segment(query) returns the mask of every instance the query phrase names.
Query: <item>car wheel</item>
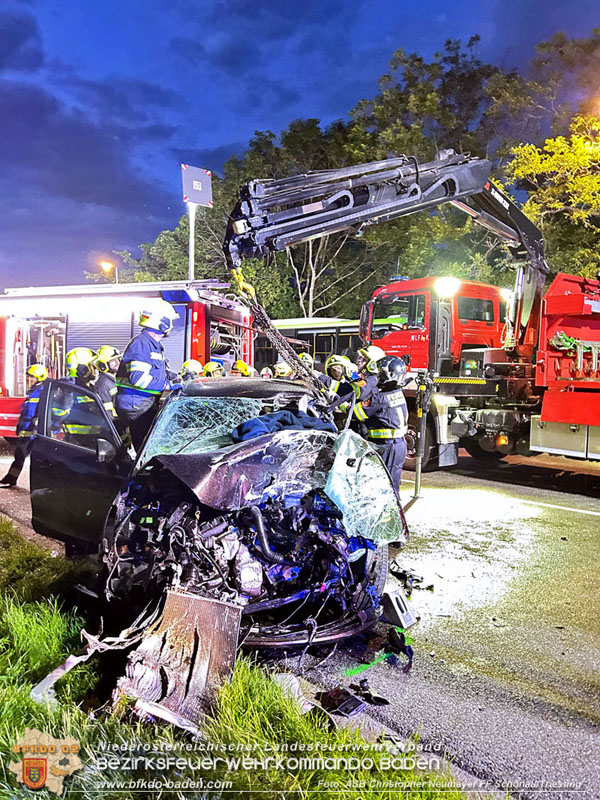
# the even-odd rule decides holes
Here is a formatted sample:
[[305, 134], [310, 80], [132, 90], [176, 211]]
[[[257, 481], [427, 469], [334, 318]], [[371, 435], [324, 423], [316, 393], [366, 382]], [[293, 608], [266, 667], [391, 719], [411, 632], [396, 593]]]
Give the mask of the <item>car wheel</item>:
[[[409, 414], [407, 435], [405, 437], [407, 448], [407, 453], [404, 465], [404, 469], [411, 471], [416, 470], [416, 450], [418, 423], [418, 419], [416, 411], [411, 411]], [[428, 418], [425, 428], [425, 442], [424, 453], [422, 461], [422, 471], [435, 469], [434, 456], [435, 452], [434, 443], [434, 436], [430, 422], [430, 418]]]

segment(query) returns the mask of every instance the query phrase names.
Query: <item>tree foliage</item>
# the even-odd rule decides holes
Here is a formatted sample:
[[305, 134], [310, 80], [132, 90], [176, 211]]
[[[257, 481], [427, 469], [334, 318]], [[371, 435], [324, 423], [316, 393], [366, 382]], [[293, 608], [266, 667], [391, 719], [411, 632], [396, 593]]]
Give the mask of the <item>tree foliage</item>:
[[[519, 198], [527, 192], [526, 212], [543, 227], [553, 268], [589, 274], [597, 263], [598, 158], [597, 153], [598, 120], [593, 114], [600, 63], [600, 27], [587, 37], [570, 39], [561, 32], [539, 45], [526, 71], [506, 71], [480, 60], [479, 37], [473, 36], [463, 47], [459, 41], [447, 40], [442, 50], [429, 59], [397, 49], [374, 97], [360, 101], [347, 118], [324, 128], [316, 118], [294, 120], [278, 135], [271, 131], [256, 131], [243, 156], [231, 158], [225, 165], [223, 178], [213, 178], [214, 209], [197, 209], [195, 277], [228, 279], [227, 267], [221, 248], [228, 214], [233, 207], [240, 184], [249, 179], [281, 177], [371, 161], [403, 153], [430, 160], [438, 149], [450, 148], [493, 159], [496, 178], [513, 186]], [[329, 315], [355, 318], [372, 289], [398, 273], [412, 277], [442, 273], [508, 285], [506, 252], [455, 209], [442, 207], [430, 215], [419, 214], [367, 229], [362, 238], [334, 235], [292, 248], [287, 254], [277, 254], [269, 265], [247, 261], [243, 267], [271, 315], [275, 317]], [[162, 231], [154, 242], [143, 245], [140, 259], [123, 252], [124, 276], [136, 280], [167, 280], [187, 277], [188, 218], [183, 216], [173, 231]]]
[[509, 176], [521, 187], [529, 193], [523, 209], [540, 227], [545, 237], [549, 260], [554, 270], [578, 273], [590, 277], [595, 276], [600, 266], [600, 119], [595, 116], [576, 115], [572, 121], [569, 136], [560, 136], [547, 139], [541, 148], [527, 143], [512, 149], [513, 158], [508, 169]]

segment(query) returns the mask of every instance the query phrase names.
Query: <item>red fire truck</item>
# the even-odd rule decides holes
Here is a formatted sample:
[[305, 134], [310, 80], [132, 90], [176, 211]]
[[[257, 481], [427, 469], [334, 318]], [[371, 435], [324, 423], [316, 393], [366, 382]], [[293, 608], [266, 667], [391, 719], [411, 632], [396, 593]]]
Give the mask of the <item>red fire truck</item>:
[[[361, 339], [409, 360], [411, 371], [428, 370], [434, 377], [434, 390], [425, 433], [425, 460], [445, 467], [456, 463], [459, 443], [477, 458], [497, 458], [512, 452], [527, 454], [543, 452], [600, 460], [600, 282], [559, 273], [544, 295], [545, 281], [551, 270], [545, 258], [542, 232], [490, 181], [491, 161], [445, 150], [425, 164], [407, 156], [273, 180], [251, 180], [242, 187], [239, 201], [231, 213], [223, 249], [234, 269], [246, 258], [268, 257], [270, 253], [339, 231], [360, 232], [363, 227], [450, 203], [505, 243], [514, 263], [516, 278], [503, 328], [499, 296], [495, 305], [493, 287], [477, 287], [456, 281], [437, 284], [426, 278], [421, 286], [394, 283], [377, 290], [362, 310]], [[414, 449], [416, 387], [406, 386], [413, 433], [407, 437], [408, 450]]]
[[11, 437], [15, 435], [15, 428], [26, 388], [26, 370], [33, 362], [46, 365], [52, 378], [64, 375], [64, 356], [70, 349], [80, 346], [95, 349], [106, 343], [123, 349], [138, 330], [137, 320], [144, 301], [150, 298], [161, 298], [173, 304], [179, 315], [169, 336], [163, 342], [171, 370], [178, 371], [185, 359], [194, 358], [204, 364], [212, 357], [227, 363], [238, 358], [253, 364], [253, 336], [249, 311], [239, 300], [227, 292], [229, 284], [212, 281], [175, 281], [159, 283], [104, 284], [6, 289], [0, 296], [0, 436]]

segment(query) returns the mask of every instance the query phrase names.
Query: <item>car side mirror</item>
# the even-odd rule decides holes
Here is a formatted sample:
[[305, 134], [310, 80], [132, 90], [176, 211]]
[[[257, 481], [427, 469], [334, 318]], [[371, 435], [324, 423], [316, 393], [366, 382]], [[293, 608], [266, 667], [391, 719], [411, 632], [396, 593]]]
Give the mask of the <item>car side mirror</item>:
[[116, 449], [112, 443], [105, 439], [99, 438], [96, 442], [96, 458], [99, 463], [108, 463], [114, 460], [117, 453]]

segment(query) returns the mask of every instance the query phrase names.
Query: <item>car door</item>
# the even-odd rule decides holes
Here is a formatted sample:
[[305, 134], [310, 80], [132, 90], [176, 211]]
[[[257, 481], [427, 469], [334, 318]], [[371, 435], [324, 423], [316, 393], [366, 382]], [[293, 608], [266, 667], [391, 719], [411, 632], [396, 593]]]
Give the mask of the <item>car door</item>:
[[123, 445], [116, 429], [106, 413], [98, 397], [91, 391], [64, 380], [48, 380], [40, 399], [37, 434], [32, 446], [30, 478], [33, 528], [39, 533], [66, 541], [74, 540], [92, 545], [100, 540], [108, 511], [119, 489], [132, 470], [132, 462]]

